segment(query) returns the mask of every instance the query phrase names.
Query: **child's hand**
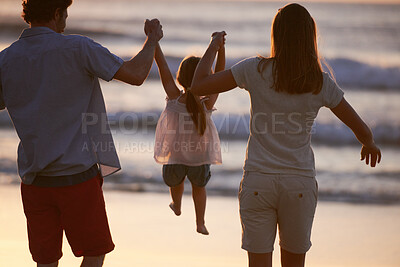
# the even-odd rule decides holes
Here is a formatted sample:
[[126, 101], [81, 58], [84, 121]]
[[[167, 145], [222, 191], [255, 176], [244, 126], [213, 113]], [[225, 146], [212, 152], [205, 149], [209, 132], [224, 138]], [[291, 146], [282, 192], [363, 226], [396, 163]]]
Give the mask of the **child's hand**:
[[226, 32], [224, 31], [220, 31], [222, 32], [214, 32], [212, 35], [212, 39], [210, 45], [211, 46], [215, 47], [217, 51], [224, 47], [225, 41]]
[[159, 20], [157, 19], [151, 19], [153, 20], [146, 19], [144, 27], [144, 31], [146, 35], [150, 38], [156, 40], [154, 41], [159, 41], [163, 36], [162, 25], [161, 25]]
[[376, 163], [380, 163], [381, 159], [381, 153], [379, 148], [374, 144], [371, 145], [367, 146], [363, 145], [361, 151], [361, 160], [364, 160], [364, 158], [367, 165], [369, 165], [370, 163], [371, 167], [376, 167]]

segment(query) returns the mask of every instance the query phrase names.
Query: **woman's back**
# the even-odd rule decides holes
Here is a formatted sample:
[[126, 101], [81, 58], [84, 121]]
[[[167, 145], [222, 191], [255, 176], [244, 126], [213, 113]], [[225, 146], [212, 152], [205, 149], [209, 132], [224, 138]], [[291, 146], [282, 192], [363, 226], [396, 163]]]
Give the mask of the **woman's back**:
[[251, 98], [251, 108], [250, 135], [246, 157], [245, 171], [260, 171], [268, 173], [300, 174], [307, 176], [315, 176], [314, 158], [310, 143], [313, 123], [321, 107], [325, 106], [331, 108], [335, 107], [343, 99], [343, 92], [330, 78], [328, 74], [323, 73], [323, 85], [321, 91], [317, 94], [310, 93], [296, 94], [291, 94], [283, 92], [276, 92], [273, 87], [273, 78], [272, 71], [273, 59], [269, 60], [262, 72], [258, 71], [259, 62], [264, 59], [257, 57], [244, 60], [232, 67], [231, 71], [238, 86], [247, 90]]
[[216, 74], [209, 74], [209, 69], [219, 47], [224, 44], [225, 32], [216, 33], [198, 65], [192, 82], [192, 91], [199, 95], [226, 92], [238, 86], [249, 91], [251, 99], [251, 111], [250, 134], [246, 155], [245, 170], [239, 192], [240, 215], [242, 227], [242, 248], [248, 251], [249, 266], [272, 266], [272, 256], [277, 228], [279, 228], [282, 266], [304, 266], [306, 253], [311, 245], [310, 238], [313, 219], [317, 202], [317, 184], [315, 178], [314, 157], [310, 144], [312, 124], [321, 106], [329, 107], [336, 116], [351, 128], [362, 145], [361, 159], [374, 168], [381, 158], [380, 149], [375, 145], [371, 131], [345, 99], [341, 90], [322, 70], [319, 60], [316, 42], [316, 30], [315, 23], [306, 9], [298, 4], [290, 4], [278, 10], [273, 22], [271, 44], [271, 59], [251, 58], [238, 63], [229, 70]]

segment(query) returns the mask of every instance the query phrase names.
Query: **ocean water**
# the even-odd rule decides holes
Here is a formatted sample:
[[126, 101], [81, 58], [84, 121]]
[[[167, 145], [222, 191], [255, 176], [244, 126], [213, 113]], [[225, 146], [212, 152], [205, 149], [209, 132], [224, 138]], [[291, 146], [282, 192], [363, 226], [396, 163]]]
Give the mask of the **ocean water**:
[[[315, 124], [313, 140], [320, 194], [320, 198], [326, 200], [384, 203], [400, 203], [400, 76], [400, 4], [360, 4], [316, 3], [304, 3], [318, 24], [320, 52], [333, 69], [338, 83], [345, 92], [345, 97], [372, 129], [377, 143], [381, 145], [383, 156], [381, 164], [373, 170], [359, 160], [360, 146], [350, 130], [340, 123], [328, 109], [321, 109]], [[127, 59], [137, 53], [144, 41], [143, 24], [144, 19], [158, 17], [163, 25], [164, 37], [161, 42], [171, 68], [175, 73], [182, 58], [188, 54], [201, 55], [206, 48], [212, 31], [227, 31], [226, 51], [228, 67], [244, 58], [259, 54], [268, 56], [271, 20], [282, 3], [257, 1], [176, 1], [80, 0], [75, 2], [69, 10], [66, 33], [83, 34], [95, 39], [116, 54]], [[165, 95], [157, 74], [157, 70], [154, 65], [149, 78], [142, 87], [134, 87], [117, 82], [101, 82], [110, 120], [123, 169], [120, 173], [107, 180], [110, 187], [127, 190], [168, 190], [162, 183], [161, 166], [156, 164], [152, 157], [156, 121], [165, 105]], [[217, 111], [212, 115], [222, 138], [223, 164], [212, 168], [213, 176], [208, 186], [209, 193], [235, 195], [240, 181], [248, 136], [249, 96], [244, 90], [236, 89], [221, 95], [216, 104]], [[16, 149], [18, 140], [10, 124], [7, 113], [3, 111], [0, 115], [0, 183], [16, 183]], [[0, 0], [0, 49], [7, 47], [17, 38], [25, 25], [20, 17], [20, 2], [13, 0]]]

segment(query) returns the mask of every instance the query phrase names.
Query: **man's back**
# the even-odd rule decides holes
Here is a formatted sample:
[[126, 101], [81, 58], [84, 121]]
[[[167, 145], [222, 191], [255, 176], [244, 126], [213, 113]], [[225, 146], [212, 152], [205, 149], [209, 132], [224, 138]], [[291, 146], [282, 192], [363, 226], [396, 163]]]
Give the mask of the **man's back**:
[[[33, 27], [24, 31], [19, 39], [7, 49], [0, 53], [0, 67], [2, 92], [4, 101], [21, 141], [18, 151], [18, 159], [19, 171], [24, 183], [30, 184], [36, 175], [56, 176], [72, 174], [86, 170], [99, 161], [99, 155], [93, 152], [93, 142], [112, 142], [111, 134], [101, 132], [100, 118], [105, 116], [104, 102], [97, 77], [110, 81], [122, 63], [121, 59], [111, 54], [108, 50], [85, 37], [75, 35], [67, 36], [57, 33], [46, 27]], [[115, 170], [119, 169], [119, 162], [114, 150], [106, 156], [106, 160]], [[82, 120], [86, 113], [94, 114], [97, 122], [87, 127], [82, 127]]]
[[98, 78], [106, 80], [116, 79], [134, 85], [141, 85], [147, 77], [153, 62], [156, 46], [163, 35], [162, 27], [157, 19], [145, 21], [144, 28], [147, 38], [140, 52], [128, 61], [124, 61], [90, 39], [82, 36], [65, 36], [60, 34], [65, 30], [69, 7], [73, 0], [24, 0], [22, 16], [30, 27], [23, 32], [19, 40], [0, 53], [0, 110], [7, 108], [21, 142], [18, 149], [18, 170], [22, 179], [21, 196], [28, 227], [29, 249], [37, 266], [58, 266], [58, 262], [62, 255], [62, 240], [64, 232], [73, 252], [76, 257], [84, 256], [81, 266], [102, 266], [105, 255], [115, 249], [109, 228], [102, 189], [103, 177], [118, 171], [120, 166], [114, 143], [108, 127], [104, 101]]

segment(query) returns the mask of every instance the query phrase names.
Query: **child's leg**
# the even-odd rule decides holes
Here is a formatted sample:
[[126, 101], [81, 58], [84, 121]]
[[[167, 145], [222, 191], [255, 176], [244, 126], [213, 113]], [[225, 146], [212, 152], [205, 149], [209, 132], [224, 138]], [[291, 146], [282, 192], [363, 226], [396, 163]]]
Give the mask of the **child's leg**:
[[169, 206], [174, 212], [177, 216], [181, 215], [181, 203], [182, 197], [184, 190], [184, 181], [182, 181], [179, 185], [172, 187], [170, 187], [170, 192], [172, 200], [172, 201]]
[[205, 186], [201, 187], [192, 184], [192, 195], [194, 203], [195, 208], [196, 218], [197, 232], [202, 233], [200, 234], [208, 235], [209, 233], [206, 228], [205, 225], [205, 218], [204, 220], [206, 205], [206, 190]]
[[186, 166], [179, 164], [167, 164], [163, 166], [163, 179], [166, 184], [170, 187], [170, 191], [172, 202], [168, 205], [174, 212], [178, 217], [181, 213], [181, 202], [184, 189], [184, 181], [186, 174]]

